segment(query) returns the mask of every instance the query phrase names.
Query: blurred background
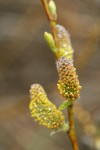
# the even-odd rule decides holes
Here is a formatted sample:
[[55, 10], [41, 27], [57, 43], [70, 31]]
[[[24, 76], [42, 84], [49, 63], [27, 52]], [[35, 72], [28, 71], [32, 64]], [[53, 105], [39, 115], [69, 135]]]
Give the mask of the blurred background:
[[[30, 116], [30, 112], [28, 107], [30, 101], [29, 94], [30, 85], [34, 83], [38, 83], [42, 84], [47, 92], [50, 99], [53, 103], [54, 102], [58, 107], [62, 101], [62, 97], [60, 95], [56, 85], [58, 78], [54, 57], [52, 53], [46, 43], [43, 36], [44, 32], [46, 31], [50, 32], [50, 27], [43, 9], [40, 0], [0, 0], [0, 150], [44, 150], [48, 149], [55, 150], [72, 150], [72, 147], [67, 135], [64, 133], [59, 133], [51, 137], [49, 135], [51, 131], [37, 124]], [[100, 104], [100, 42], [100, 0], [55, 0], [57, 6], [58, 16], [58, 23], [66, 27], [66, 28], [70, 33], [73, 47], [75, 51], [74, 54], [74, 60], [82, 87], [80, 100], [75, 102], [75, 119], [77, 136], [80, 150], [100, 150]]]

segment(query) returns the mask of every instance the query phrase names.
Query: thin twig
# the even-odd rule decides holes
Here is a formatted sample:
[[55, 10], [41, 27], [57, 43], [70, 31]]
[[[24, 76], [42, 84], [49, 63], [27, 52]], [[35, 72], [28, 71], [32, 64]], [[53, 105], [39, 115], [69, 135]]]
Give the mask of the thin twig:
[[72, 144], [73, 148], [73, 150], [78, 150], [78, 146], [75, 133], [74, 119], [73, 112], [73, 105], [72, 103], [69, 107], [68, 105], [68, 109], [66, 110], [68, 110], [68, 114], [69, 126], [69, 130], [68, 134]]
[[46, 14], [49, 21], [51, 20], [51, 18], [48, 6], [47, 0], [41, 0], [42, 3]]

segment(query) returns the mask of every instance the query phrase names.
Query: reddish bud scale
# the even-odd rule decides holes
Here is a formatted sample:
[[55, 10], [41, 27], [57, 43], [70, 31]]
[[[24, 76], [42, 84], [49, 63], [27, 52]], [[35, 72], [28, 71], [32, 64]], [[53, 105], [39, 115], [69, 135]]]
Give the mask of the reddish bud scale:
[[75, 100], [75, 99], [79, 98], [79, 92], [81, 88], [80, 84], [79, 83], [78, 77], [76, 73], [76, 69], [75, 69], [71, 60], [66, 60], [68, 59], [64, 57], [60, 57], [57, 62], [56, 65], [57, 63], [57, 68], [59, 76], [58, 85], [57, 83], [58, 87], [59, 91], [60, 89], [60, 94], [63, 95], [64, 98], [69, 99]]

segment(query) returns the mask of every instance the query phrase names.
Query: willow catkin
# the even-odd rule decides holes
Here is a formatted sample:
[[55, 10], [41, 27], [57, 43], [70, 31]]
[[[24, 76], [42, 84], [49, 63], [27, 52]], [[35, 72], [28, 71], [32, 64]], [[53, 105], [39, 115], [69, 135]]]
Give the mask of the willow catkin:
[[59, 58], [63, 56], [67, 58], [69, 60], [73, 60], [73, 53], [74, 51], [71, 44], [70, 37], [70, 36], [67, 30], [61, 25], [57, 24], [56, 27], [56, 31], [58, 40], [60, 47], [56, 54], [57, 56], [57, 58]]
[[31, 101], [29, 107], [31, 111], [31, 116], [42, 125], [43, 125], [49, 128], [56, 129], [60, 128], [63, 125], [64, 121], [64, 117], [61, 111], [58, 110], [54, 104], [49, 101], [45, 92], [42, 86], [38, 84], [33, 84], [31, 87], [30, 91], [30, 95]]
[[72, 60], [69, 60], [65, 57], [61, 57], [57, 60], [56, 65], [57, 63], [57, 68], [59, 76], [58, 85], [57, 83], [58, 87], [59, 91], [60, 89], [60, 94], [65, 98], [67, 99], [74, 100], [78, 98], [79, 96], [79, 92], [81, 88], [80, 84], [79, 83], [78, 77], [76, 73], [76, 70], [73, 65]]

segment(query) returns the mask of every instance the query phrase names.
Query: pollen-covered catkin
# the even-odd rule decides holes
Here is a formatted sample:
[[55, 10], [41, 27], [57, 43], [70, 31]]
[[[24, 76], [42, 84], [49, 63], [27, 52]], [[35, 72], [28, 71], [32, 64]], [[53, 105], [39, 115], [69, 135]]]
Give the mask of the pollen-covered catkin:
[[42, 86], [38, 84], [33, 84], [31, 87], [30, 91], [30, 95], [31, 101], [29, 107], [31, 111], [31, 116], [42, 125], [43, 125], [49, 128], [56, 129], [60, 128], [63, 125], [64, 121], [64, 117], [61, 111], [57, 109], [55, 105], [49, 101], [45, 92]]
[[76, 69], [75, 69], [71, 60], [69, 60], [65, 57], [60, 57], [56, 63], [57, 64], [57, 68], [59, 76], [58, 85], [57, 83], [58, 87], [59, 91], [60, 89], [60, 94], [65, 98], [67, 99], [74, 100], [78, 98], [79, 96], [79, 92], [81, 88], [80, 84], [79, 83], [78, 77], [76, 73]]

